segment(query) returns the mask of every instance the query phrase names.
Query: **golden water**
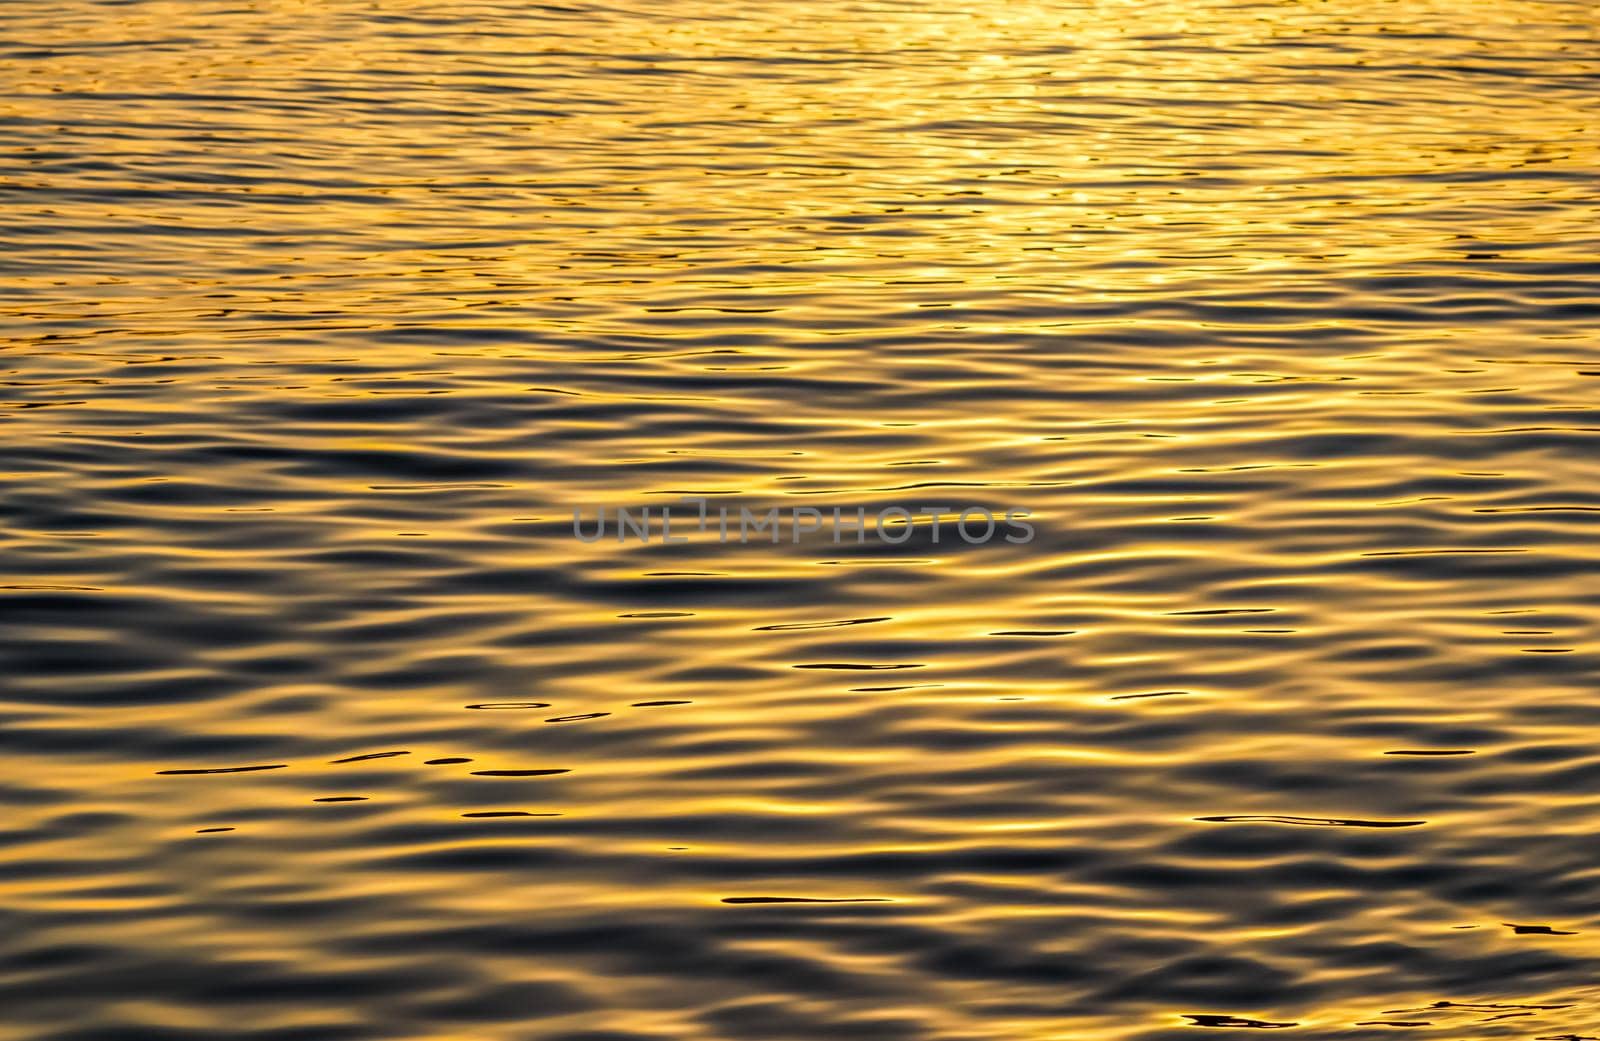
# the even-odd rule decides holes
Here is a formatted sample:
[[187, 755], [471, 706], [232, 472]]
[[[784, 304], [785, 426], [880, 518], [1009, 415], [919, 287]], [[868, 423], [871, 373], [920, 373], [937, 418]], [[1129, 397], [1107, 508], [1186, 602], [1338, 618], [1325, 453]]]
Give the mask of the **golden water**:
[[[1290, 1038], [1567, 1038], [1600, 1034], [1600, 704], [1596, 704], [1600, 15], [1590, 3], [1549, 0], [1097, 0], [1091, 3], [289, 0], [8, 0], [0, 14], [0, 260], [5, 288], [0, 456], [0, 1037], [7, 1041], [1045, 1041], [1149, 1041], [1275, 1026]], [[750, 509], [983, 505], [1032, 511], [1033, 542], [968, 544], [924, 514], [904, 544], [577, 541], [572, 509], [660, 507], [687, 493]]]

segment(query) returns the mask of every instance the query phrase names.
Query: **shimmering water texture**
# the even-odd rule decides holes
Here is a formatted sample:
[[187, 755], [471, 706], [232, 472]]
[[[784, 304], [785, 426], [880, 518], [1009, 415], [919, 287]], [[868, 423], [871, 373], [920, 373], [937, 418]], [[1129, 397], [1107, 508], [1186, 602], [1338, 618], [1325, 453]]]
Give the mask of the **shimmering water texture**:
[[[545, 4], [507, 0], [7, 0], [0, 8], [0, 259], [6, 291], [0, 375], [0, 1041], [1155, 1041], [1199, 1037], [1582, 1039], [1600, 1036], [1600, 729], [1595, 658], [1600, 585], [1600, 9], [1586, 0], [1176, 0]], [[969, 544], [924, 512], [908, 541], [579, 542], [572, 507], [655, 508], [693, 494], [721, 507], [991, 506], [1032, 510], [1033, 542]]]

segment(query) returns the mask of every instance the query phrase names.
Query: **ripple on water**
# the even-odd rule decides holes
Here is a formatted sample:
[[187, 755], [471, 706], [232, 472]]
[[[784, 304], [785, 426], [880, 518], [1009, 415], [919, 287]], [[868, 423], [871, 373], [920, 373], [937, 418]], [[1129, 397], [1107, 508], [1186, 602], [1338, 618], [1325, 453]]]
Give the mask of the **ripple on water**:
[[[1364, 1041], [1406, 1032], [1461, 1041], [1597, 1037], [1596, 725], [1596, 258], [1595, 17], [1585, 3], [1148, 0], [1135, 4], [784, 2], [579, 4], [8, 0], [0, 75], [0, 244], [9, 288], [0, 310], [0, 803], [2, 1041], [472, 1038], [476, 1041], [947, 1041], [1029, 1037], [1151, 1041], [1262, 1030]], [[816, 508], [823, 528], [736, 536], [741, 513]], [[618, 540], [615, 517], [672, 506], [674, 542]], [[958, 518], [971, 506], [995, 511], [996, 538], [972, 545]]]

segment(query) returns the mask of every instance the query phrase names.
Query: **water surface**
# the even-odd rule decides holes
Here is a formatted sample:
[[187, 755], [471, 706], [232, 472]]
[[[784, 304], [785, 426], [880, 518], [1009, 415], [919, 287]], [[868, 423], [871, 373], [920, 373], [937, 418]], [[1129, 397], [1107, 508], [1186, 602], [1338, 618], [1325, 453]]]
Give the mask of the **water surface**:
[[[1600, 20], [1589, 3], [1548, 0], [1099, 0], [1093, 3], [288, 0], [8, 0], [0, 14], [0, 275], [5, 285], [0, 401], [0, 1037], [7, 1041], [997, 1041], [1163, 1041], [1269, 1029], [1311, 1038], [1572, 1039], [1600, 1035], [1600, 772], [1597, 623]], [[690, 493], [736, 508], [983, 504], [1032, 510], [1035, 540], [969, 545], [924, 515], [903, 545], [578, 542], [572, 507], [658, 507]]]

